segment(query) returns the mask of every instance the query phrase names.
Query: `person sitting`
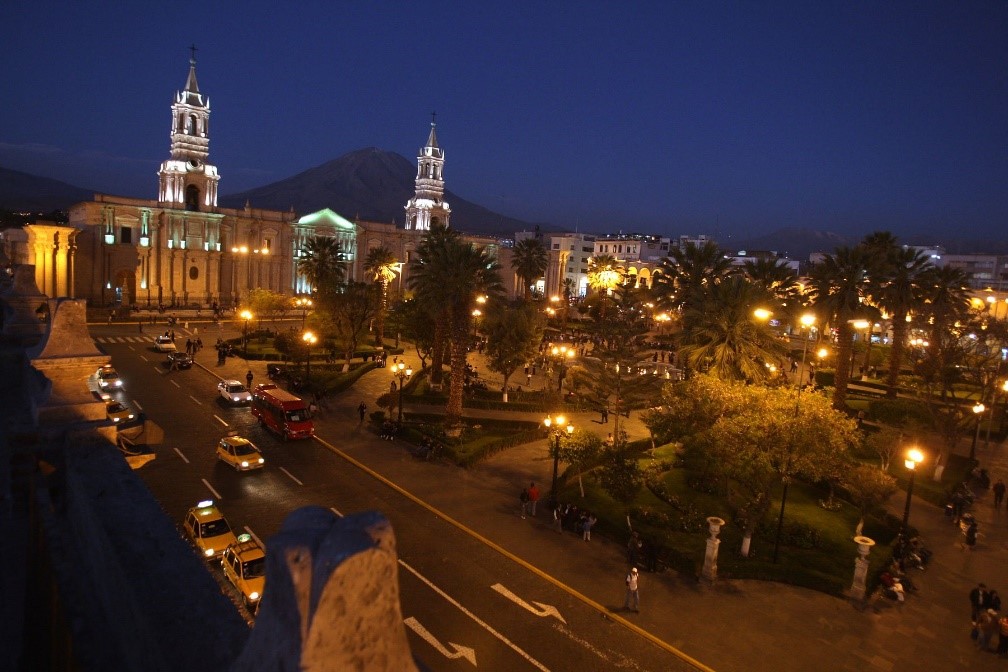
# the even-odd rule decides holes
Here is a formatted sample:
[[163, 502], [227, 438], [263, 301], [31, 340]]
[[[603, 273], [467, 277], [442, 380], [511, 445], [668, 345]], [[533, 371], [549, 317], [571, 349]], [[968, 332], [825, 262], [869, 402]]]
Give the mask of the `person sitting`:
[[882, 594], [891, 599], [893, 599], [901, 603], [905, 601], [904, 591], [903, 587], [897, 579], [890, 572], [886, 571], [881, 574], [880, 579], [882, 586]]

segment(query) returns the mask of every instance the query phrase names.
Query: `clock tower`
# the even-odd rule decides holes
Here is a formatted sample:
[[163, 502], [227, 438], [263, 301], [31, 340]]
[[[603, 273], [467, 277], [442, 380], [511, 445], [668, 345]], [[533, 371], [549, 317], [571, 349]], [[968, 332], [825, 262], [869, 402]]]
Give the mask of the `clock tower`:
[[162, 163], [159, 172], [159, 185], [158, 202], [168, 207], [196, 211], [212, 210], [217, 207], [217, 196], [219, 177], [216, 166], [207, 163], [209, 151], [209, 122], [210, 108], [209, 99], [199, 92], [195, 70], [195, 47], [192, 47], [189, 72], [184, 90], [176, 93], [172, 109], [171, 147], [170, 158]]
[[419, 150], [418, 158], [418, 171], [415, 180], [415, 196], [405, 205], [406, 215], [405, 229], [429, 230], [433, 227], [443, 226], [447, 228], [449, 224], [450, 209], [448, 203], [443, 200], [444, 192], [443, 168], [444, 160], [444, 152], [438, 145], [435, 129], [436, 124], [432, 115], [431, 129], [426, 145]]

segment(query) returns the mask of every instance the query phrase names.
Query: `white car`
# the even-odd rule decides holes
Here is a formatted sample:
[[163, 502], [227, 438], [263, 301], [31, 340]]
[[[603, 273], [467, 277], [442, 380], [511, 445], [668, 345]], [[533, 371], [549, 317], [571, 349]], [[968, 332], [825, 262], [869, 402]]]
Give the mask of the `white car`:
[[114, 391], [122, 389], [122, 382], [116, 370], [111, 365], [105, 365], [98, 369], [95, 376], [100, 392], [105, 392]]
[[125, 404], [121, 402], [109, 399], [106, 403], [106, 412], [107, 418], [117, 425], [134, 419], [135, 415], [131, 408]]
[[233, 404], [244, 404], [251, 403], [251, 395], [245, 385], [239, 381], [235, 380], [224, 380], [217, 385], [220, 396], [227, 402]]
[[176, 346], [173, 340], [167, 336], [157, 336], [154, 342], [155, 350], [159, 352], [176, 352]]

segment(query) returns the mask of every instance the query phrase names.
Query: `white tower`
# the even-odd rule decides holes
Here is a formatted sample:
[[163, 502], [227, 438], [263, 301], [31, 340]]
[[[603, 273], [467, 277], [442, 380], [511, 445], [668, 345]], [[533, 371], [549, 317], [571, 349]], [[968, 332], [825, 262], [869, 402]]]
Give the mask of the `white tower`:
[[162, 163], [159, 172], [159, 202], [170, 207], [180, 207], [192, 211], [208, 210], [216, 207], [219, 177], [216, 166], [207, 164], [209, 141], [209, 121], [210, 109], [209, 98], [202, 95], [198, 87], [195, 70], [195, 47], [191, 47], [190, 69], [184, 91], [176, 93], [172, 109], [171, 158]]
[[406, 229], [429, 230], [434, 226], [449, 227], [450, 207], [443, 199], [444, 193], [444, 182], [443, 175], [444, 153], [438, 145], [435, 129], [435, 115], [432, 114], [431, 130], [426, 145], [419, 150], [418, 158], [418, 170], [415, 182], [415, 196], [406, 204]]

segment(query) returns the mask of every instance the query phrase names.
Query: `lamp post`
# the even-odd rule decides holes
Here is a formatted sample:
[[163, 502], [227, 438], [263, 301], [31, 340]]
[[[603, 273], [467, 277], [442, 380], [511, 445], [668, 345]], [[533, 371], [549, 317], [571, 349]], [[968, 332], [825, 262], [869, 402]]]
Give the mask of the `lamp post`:
[[[791, 458], [789, 453], [783, 481], [782, 496], [774, 545], [773, 562], [778, 563], [780, 540], [781, 540], [784, 516], [790, 481], [789, 475]], [[796, 420], [799, 413], [799, 400], [802, 387], [801, 382], [807, 355], [808, 335], [805, 335], [803, 345], [802, 362], [798, 374], [796, 388], [796, 400], [794, 414]], [[807, 328], [812, 326], [815, 321], [815, 316], [809, 313], [800, 316], [800, 324]]]
[[317, 343], [318, 338], [312, 331], [303, 332], [302, 339], [307, 346], [306, 367], [306, 383], [310, 384], [310, 364], [312, 347]]
[[980, 421], [983, 413], [986, 409], [984, 404], [979, 402], [971, 408], [976, 416], [976, 429], [971, 444], [969, 459], [972, 460], [975, 458], [975, 452], [980, 430]]
[[[985, 449], [989, 446], [990, 436], [997, 405], [998, 395], [998, 388], [995, 386], [993, 391], [992, 406], [991, 406], [987, 429], [985, 435]], [[1008, 380], [1005, 380], [1000, 389], [1008, 393]], [[999, 420], [999, 431], [1001, 425], [1000, 418]], [[999, 362], [999, 371], [1000, 369], [1000, 360]]]
[[231, 248], [232, 258], [232, 284], [233, 306], [238, 306], [239, 294], [237, 286], [237, 273], [238, 259], [239, 255], [247, 255], [250, 249], [245, 245], [240, 246], [234, 246]]
[[574, 428], [573, 424], [566, 422], [565, 416], [562, 415], [548, 416], [544, 419], [543, 423], [547, 430], [556, 441], [550, 445], [553, 462], [552, 482], [550, 494], [550, 499], [551, 507], [555, 507], [557, 502], [556, 495], [558, 475], [558, 468], [561, 437], [565, 435], [572, 435]]
[[906, 500], [902, 522], [901, 531], [904, 537], [906, 537], [911, 504], [912, 494], [916, 470], [916, 466], [924, 461], [924, 454], [918, 449], [914, 448], [909, 450], [904, 463], [909, 472], [909, 479]]
[[311, 299], [307, 297], [299, 297], [294, 302], [296, 307], [300, 308], [302, 311], [302, 321], [301, 328], [303, 332], [305, 327], [306, 315], [307, 311], [313, 304]]
[[402, 424], [403, 408], [403, 387], [405, 382], [408, 381], [412, 373], [412, 369], [407, 367], [404, 362], [394, 362], [390, 365], [390, 369], [394, 377], [398, 378], [399, 383], [398, 394], [398, 423]]
[[566, 345], [553, 346], [550, 352], [554, 358], [558, 361], [558, 392], [562, 392], [563, 386], [563, 381], [566, 375], [566, 363], [575, 356], [574, 348]]
[[[868, 330], [868, 337], [866, 343], [866, 348], [870, 347], [870, 332], [873, 324], [870, 321], [862, 319], [850, 320], [851, 325], [857, 330]], [[854, 369], [855, 359], [852, 353], [851, 359], [849, 375], [852, 379]]]
[[248, 310], [244, 310], [240, 313], [240, 317], [244, 320], [243, 333], [243, 356], [247, 361], [248, 323], [253, 318], [253, 314]]

